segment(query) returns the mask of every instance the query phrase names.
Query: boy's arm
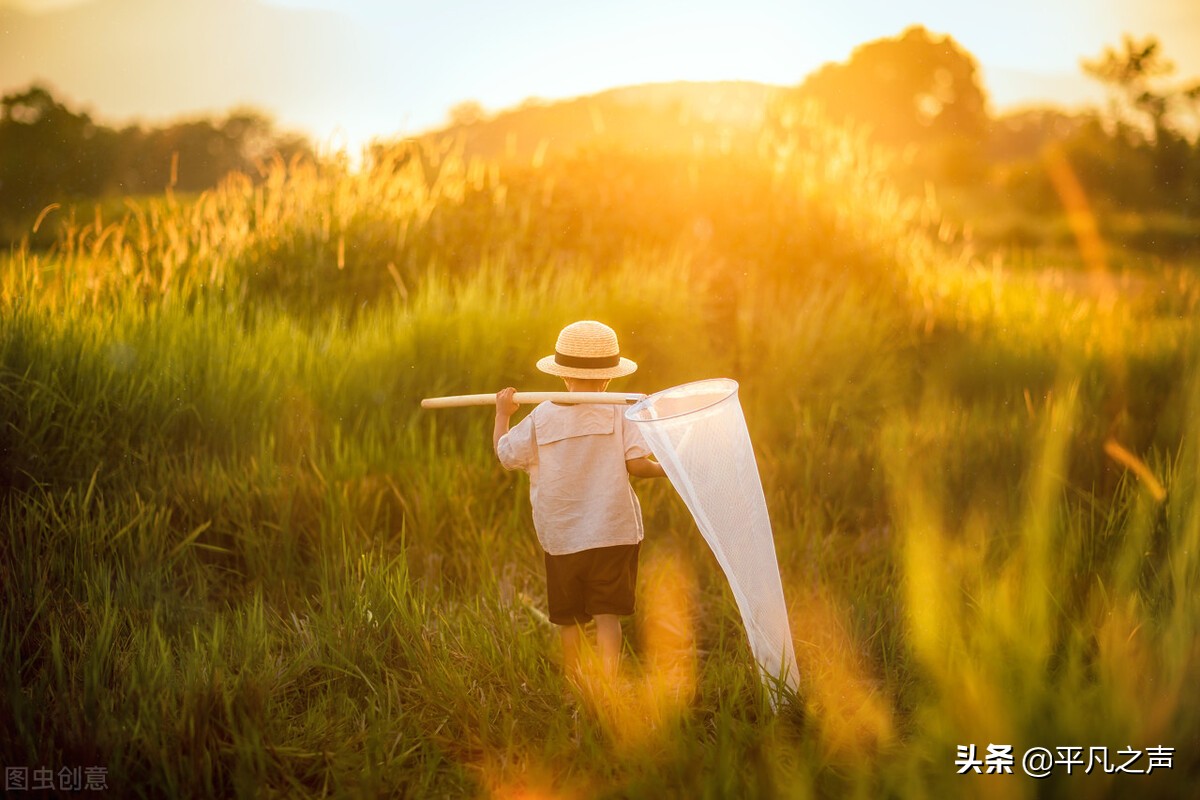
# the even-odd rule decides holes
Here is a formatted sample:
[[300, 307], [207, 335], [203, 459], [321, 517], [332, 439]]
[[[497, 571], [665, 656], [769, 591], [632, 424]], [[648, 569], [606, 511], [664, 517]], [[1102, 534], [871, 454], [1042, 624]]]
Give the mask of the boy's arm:
[[520, 406], [513, 399], [516, 390], [512, 387], [507, 387], [496, 394], [496, 413], [493, 440], [493, 449], [497, 450], [500, 439], [509, 431], [511, 417]]
[[664, 469], [660, 463], [648, 457], [632, 459], [626, 460], [627, 472], [632, 476], [645, 478], [662, 477], [666, 477]]

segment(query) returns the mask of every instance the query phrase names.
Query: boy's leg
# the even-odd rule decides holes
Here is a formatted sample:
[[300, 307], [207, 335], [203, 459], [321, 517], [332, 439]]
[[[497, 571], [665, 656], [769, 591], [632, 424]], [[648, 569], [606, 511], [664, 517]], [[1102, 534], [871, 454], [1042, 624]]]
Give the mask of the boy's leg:
[[544, 554], [546, 572], [549, 619], [558, 627], [563, 650], [563, 666], [565, 676], [573, 680], [579, 678], [581, 651], [583, 640], [582, 626], [592, 618], [584, 612], [583, 586], [579, 578], [579, 570], [586, 562], [586, 556], [577, 553], [562, 555]]
[[605, 673], [612, 678], [618, 674], [622, 645], [622, 632], [619, 617], [631, 615], [634, 610], [639, 544], [612, 546], [589, 551], [594, 554], [588, 579], [588, 593], [585, 608], [596, 621], [597, 643]]
[[581, 638], [581, 626], [574, 624], [558, 625], [563, 651], [564, 674], [569, 678], [577, 678], [579, 674], [579, 665]]
[[622, 643], [622, 632], [619, 616], [614, 614], [598, 614], [594, 615], [596, 625], [596, 634], [597, 642], [605, 672], [610, 678], [618, 673]]

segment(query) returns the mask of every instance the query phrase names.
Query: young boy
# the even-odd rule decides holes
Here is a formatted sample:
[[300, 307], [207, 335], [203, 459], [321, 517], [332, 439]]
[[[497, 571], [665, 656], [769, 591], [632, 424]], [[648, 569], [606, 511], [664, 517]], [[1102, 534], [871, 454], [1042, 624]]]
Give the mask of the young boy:
[[[633, 614], [639, 544], [644, 535], [640, 507], [627, 476], [664, 477], [663, 466], [649, 458], [650, 451], [635, 424], [625, 419], [623, 405], [541, 403], [510, 431], [509, 420], [518, 407], [511, 386], [497, 393], [494, 447], [501, 464], [508, 470], [521, 469], [530, 474], [530, 493], [535, 528], [545, 555], [550, 620], [560, 628], [566, 674], [574, 678], [578, 672], [582, 625], [595, 618], [597, 642], [605, 672], [611, 676], [618, 670], [622, 639], [619, 616]], [[610, 379], [634, 373], [638, 365], [620, 355], [616, 333], [605, 324], [588, 320], [570, 324], [560, 332], [554, 354], [538, 361], [538, 370], [564, 378], [568, 391], [605, 392]]]

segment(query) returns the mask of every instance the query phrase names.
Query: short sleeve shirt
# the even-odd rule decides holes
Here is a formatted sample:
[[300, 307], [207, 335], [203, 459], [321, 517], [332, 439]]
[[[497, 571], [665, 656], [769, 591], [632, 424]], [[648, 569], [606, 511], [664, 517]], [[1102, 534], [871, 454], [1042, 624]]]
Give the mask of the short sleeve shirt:
[[505, 469], [520, 469], [529, 473], [534, 524], [541, 546], [553, 556], [606, 546], [636, 544], [644, 537], [640, 506], [629, 481], [625, 460], [649, 456], [650, 451], [635, 423], [626, 419], [619, 405], [559, 405], [543, 402], [498, 441], [496, 453]]

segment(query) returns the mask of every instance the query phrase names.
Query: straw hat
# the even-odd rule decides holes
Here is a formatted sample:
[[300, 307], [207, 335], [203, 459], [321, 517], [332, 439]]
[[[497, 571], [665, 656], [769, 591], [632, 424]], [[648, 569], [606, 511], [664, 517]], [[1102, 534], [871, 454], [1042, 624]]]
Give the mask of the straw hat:
[[637, 363], [621, 356], [615, 331], [605, 324], [590, 320], [574, 322], [562, 329], [557, 340], [554, 354], [540, 359], [537, 363], [538, 370], [557, 376], [579, 378], [615, 378], [633, 373], [637, 368]]

